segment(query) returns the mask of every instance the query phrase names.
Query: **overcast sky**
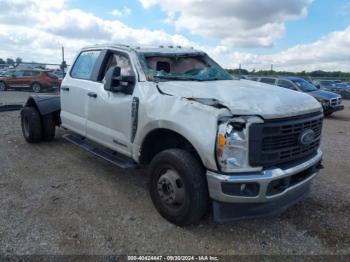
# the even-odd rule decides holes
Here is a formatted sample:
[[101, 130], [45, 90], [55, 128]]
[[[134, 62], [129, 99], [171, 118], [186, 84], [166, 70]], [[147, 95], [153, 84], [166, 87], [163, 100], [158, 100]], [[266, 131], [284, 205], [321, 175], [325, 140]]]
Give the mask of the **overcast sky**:
[[272, 63], [276, 70], [310, 71], [319, 69], [335, 71], [337, 70], [350, 71], [350, 0], [196, 0], [27, 0], [0, 0], [0, 58], [21, 57], [26, 61], [59, 63], [61, 58], [60, 46], [65, 46], [68, 64], [70, 63], [77, 51], [84, 46], [107, 42], [131, 44], [158, 45], [170, 44], [174, 45], [193, 46], [206, 51], [226, 68], [237, 68], [239, 64], [248, 69], [269, 69]]

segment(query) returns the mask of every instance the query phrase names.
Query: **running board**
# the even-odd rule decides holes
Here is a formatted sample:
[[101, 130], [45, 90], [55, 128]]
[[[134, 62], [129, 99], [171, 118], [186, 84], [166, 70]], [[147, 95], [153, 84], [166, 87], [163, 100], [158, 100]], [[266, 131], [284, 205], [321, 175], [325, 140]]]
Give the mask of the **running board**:
[[91, 153], [121, 168], [125, 169], [129, 169], [138, 167], [137, 163], [133, 161], [133, 160], [118, 153], [112, 150], [96, 144], [81, 136], [73, 134], [66, 134], [62, 136], [64, 137], [63, 138], [70, 142]]

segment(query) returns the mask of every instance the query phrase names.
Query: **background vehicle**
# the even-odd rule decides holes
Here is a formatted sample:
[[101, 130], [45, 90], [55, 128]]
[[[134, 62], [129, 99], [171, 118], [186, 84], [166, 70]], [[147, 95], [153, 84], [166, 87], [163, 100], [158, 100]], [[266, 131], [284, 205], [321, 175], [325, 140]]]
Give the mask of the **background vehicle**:
[[338, 111], [344, 110], [344, 106], [342, 104], [342, 100], [340, 95], [330, 92], [323, 90], [319, 90], [313, 85], [307, 81], [301, 78], [293, 77], [258, 77], [257, 81], [264, 83], [278, 86], [300, 92], [306, 93], [312, 96], [318, 100], [322, 104], [324, 111], [325, 115], [328, 116]]
[[335, 86], [337, 87], [332, 88], [332, 92], [334, 92], [342, 96], [343, 99], [350, 99], [350, 83], [344, 82], [346, 83], [340, 83]]
[[33, 69], [34, 70], [11, 70], [7, 72], [4, 76], [0, 77], [0, 91], [4, 91], [8, 89], [29, 89], [34, 92], [38, 93], [44, 90], [50, 91], [54, 91], [58, 89], [60, 85], [60, 81], [59, 81], [57, 76], [53, 75], [50, 71]]
[[334, 86], [335, 88], [337, 84], [337, 82], [333, 80], [317, 80], [313, 81], [313, 84], [319, 89], [321, 89], [331, 91], [331, 90]]
[[64, 127], [72, 132], [64, 135], [66, 139], [88, 151], [123, 168], [130, 168], [149, 165], [150, 194], [155, 207], [164, 218], [180, 226], [198, 223], [207, 212], [212, 202], [214, 218], [219, 223], [245, 218], [265, 216], [282, 212], [302, 199], [308, 194], [312, 180], [316, 177], [321, 166], [322, 153], [320, 149], [323, 115], [321, 105], [309, 95], [246, 80], [233, 80], [231, 76], [206, 54], [197, 50], [181, 48], [147, 48], [118, 45], [105, 45], [82, 49], [62, 84], [60, 96], [44, 95], [30, 97], [21, 113], [22, 132], [26, 140], [31, 143], [54, 140], [56, 126]]

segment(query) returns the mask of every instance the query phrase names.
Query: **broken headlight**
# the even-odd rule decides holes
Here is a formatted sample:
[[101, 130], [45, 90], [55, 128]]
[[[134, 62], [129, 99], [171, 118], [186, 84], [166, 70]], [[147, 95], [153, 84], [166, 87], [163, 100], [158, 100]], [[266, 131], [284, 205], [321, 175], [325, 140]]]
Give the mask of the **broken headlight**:
[[249, 126], [253, 123], [263, 123], [262, 119], [258, 117], [250, 117], [237, 117], [228, 120], [224, 120], [219, 123], [216, 147], [217, 162], [221, 171], [226, 173], [233, 172], [243, 172], [252, 170], [249, 164], [248, 152], [249, 148]]

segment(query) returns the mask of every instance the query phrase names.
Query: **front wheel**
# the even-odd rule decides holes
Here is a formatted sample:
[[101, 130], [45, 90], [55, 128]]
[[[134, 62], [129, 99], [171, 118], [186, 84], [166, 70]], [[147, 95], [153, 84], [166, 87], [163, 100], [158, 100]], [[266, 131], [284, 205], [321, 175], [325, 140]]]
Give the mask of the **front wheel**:
[[4, 82], [0, 82], [0, 91], [6, 91], [7, 87], [6, 89], [6, 84]]
[[200, 223], [201, 218], [208, 212], [208, 192], [205, 174], [205, 170], [199, 161], [189, 153], [183, 150], [177, 149], [171, 149], [159, 153], [152, 161], [149, 169], [150, 175], [150, 195], [155, 206], [161, 215], [170, 222], [179, 226], [183, 226]]

